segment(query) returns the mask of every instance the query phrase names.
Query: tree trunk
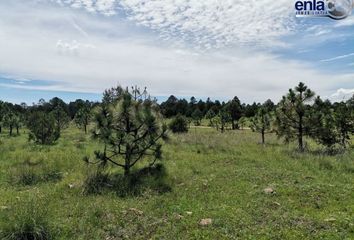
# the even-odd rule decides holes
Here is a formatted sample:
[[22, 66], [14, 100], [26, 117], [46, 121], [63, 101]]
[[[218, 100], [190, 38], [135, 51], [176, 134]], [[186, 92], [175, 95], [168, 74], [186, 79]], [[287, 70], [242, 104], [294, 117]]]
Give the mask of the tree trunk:
[[298, 144], [300, 152], [304, 152], [303, 139], [303, 129], [302, 116], [300, 116], [299, 119], [299, 127], [298, 140]]
[[126, 165], [124, 168], [124, 176], [127, 177], [130, 173], [130, 169], [129, 165]]
[[16, 130], [18, 136], [19, 134], [19, 127], [17, 125]]
[[10, 136], [12, 136], [13, 130], [13, 128], [10, 124], [10, 133], [9, 131]]
[[85, 133], [86, 135], [87, 133], [87, 127], [86, 123], [84, 127]]
[[[131, 148], [129, 144], [127, 143], [126, 142], [125, 151], [125, 158], [124, 175], [127, 176], [128, 176], [130, 172], [131, 162], [131, 157], [130, 150]], [[130, 115], [126, 116], [126, 122], [125, 131], [128, 135], [131, 131], [130, 122], [129, 116]]]
[[264, 146], [265, 142], [265, 132], [263, 129], [261, 133], [262, 135], [262, 143]]
[[232, 120], [232, 129], [235, 130], [236, 129], [235, 122], [236, 121]]

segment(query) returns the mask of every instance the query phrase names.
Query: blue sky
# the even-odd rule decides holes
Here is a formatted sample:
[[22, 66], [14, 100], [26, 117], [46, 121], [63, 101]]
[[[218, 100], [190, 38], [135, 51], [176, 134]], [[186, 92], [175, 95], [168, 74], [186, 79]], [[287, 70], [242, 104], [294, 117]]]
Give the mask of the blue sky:
[[151, 94], [160, 98], [173, 94], [177, 96], [187, 97], [194, 96], [203, 98], [207, 96], [222, 100], [237, 96], [244, 102], [263, 101], [269, 98], [276, 101], [290, 88], [302, 80], [317, 93], [334, 101], [350, 98], [354, 93], [354, 15], [338, 22], [328, 18], [295, 18], [294, 2], [287, 0], [227, 0], [223, 1], [211, 0], [157, 0], [151, 1], [133, 0], [15, 0], [13, 1], [0, 1], [0, 99], [13, 102], [36, 102], [41, 98], [48, 99], [57, 95], [67, 101], [79, 98], [98, 100], [103, 90], [117, 84], [147, 86]]

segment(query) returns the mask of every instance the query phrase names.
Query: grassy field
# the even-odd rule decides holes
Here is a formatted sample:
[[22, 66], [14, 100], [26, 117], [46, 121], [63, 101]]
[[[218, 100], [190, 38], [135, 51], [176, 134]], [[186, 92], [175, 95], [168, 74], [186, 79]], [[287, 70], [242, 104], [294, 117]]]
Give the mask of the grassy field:
[[[147, 191], [137, 196], [120, 197], [113, 191], [105, 191], [99, 195], [83, 195], [83, 183], [90, 168], [82, 160], [85, 155], [92, 155], [94, 150], [100, 149], [99, 145], [74, 127], [66, 129], [58, 143], [53, 146], [40, 146], [27, 142], [27, 134], [23, 133], [18, 137], [9, 137], [3, 134], [0, 139], [0, 231], [4, 232], [23, 227], [26, 223], [35, 221], [39, 228], [46, 227], [54, 239], [307, 239], [354, 239], [354, 147], [345, 154], [330, 156], [319, 154], [314, 144], [309, 145], [310, 151], [304, 154], [297, 153], [292, 145], [285, 145], [273, 135], [267, 136], [268, 145], [264, 147], [258, 144], [260, 136], [248, 130], [220, 133], [208, 128], [192, 129], [188, 134], [171, 136], [170, 140], [164, 147], [164, 164], [168, 173], [166, 183], [171, 187], [171, 191], [160, 193], [153, 191]], [[212, 224], [201, 227], [200, 220], [208, 218], [212, 219]], [[274, 193], [265, 193], [265, 188], [271, 188]], [[112, 167], [111, 172], [121, 171]]]

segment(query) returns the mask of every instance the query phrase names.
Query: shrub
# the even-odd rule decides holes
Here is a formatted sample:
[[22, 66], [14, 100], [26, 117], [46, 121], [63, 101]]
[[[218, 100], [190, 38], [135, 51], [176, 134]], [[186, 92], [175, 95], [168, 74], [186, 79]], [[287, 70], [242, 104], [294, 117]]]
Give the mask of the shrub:
[[184, 133], [188, 132], [188, 123], [187, 119], [183, 116], [182, 115], [178, 115], [170, 122], [169, 127], [169, 129], [174, 133]]
[[138, 196], [148, 191], [152, 191], [156, 193], [163, 193], [171, 191], [171, 187], [166, 183], [166, 179], [167, 173], [165, 167], [161, 164], [157, 164], [152, 167], [147, 167], [139, 170], [128, 176], [118, 175], [114, 176], [113, 181], [113, 188], [117, 195], [121, 197], [132, 196]]
[[29, 167], [23, 167], [19, 169], [18, 169], [12, 176], [15, 183], [22, 185], [32, 185], [36, 184], [39, 180], [39, 178], [37, 174]]
[[8, 240], [48, 240], [53, 239], [52, 229], [51, 229], [47, 220], [47, 210], [43, 206], [39, 206], [37, 201], [32, 200], [24, 203], [19, 202], [15, 204], [12, 208], [1, 212], [0, 228], [0, 238]]
[[103, 171], [99, 169], [93, 172], [89, 172], [87, 177], [84, 182], [83, 186], [84, 188], [83, 190], [84, 194], [100, 194], [102, 193], [104, 189], [108, 187], [110, 182], [109, 176], [108, 174], [103, 172]]
[[32, 140], [40, 144], [45, 145], [53, 144], [59, 138], [60, 134], [60, 132], [56, 126], [55, 120], [53, 116], [51, 114], [47, 114], [43, 112], [37, 112], [31, 115], [28, 123], [28, 127], [30, 131], [29, 136], [29, 140], [31, 141]]
[[89, 172], [87, 177], [84, 183], [84, 194], [102, 194], [106, 190], [115, 192], [119, 197], [135, 196], [139, 196], [148, 191], [153, 191], [158, 193], [162, 193], [167, 192], [171, 190], [170, 186], [166, 182], [166, 177], [167, 175], [165, 167], [161, 164], [156, 164], [155, 166], [149, 167], [144, 168], [132, 173], [128, 175], [124, 175], [120, 174], [110, 175], [102, 169], [93, 172]]
[[11, 176], [11, 182], [15, 184], [26, 186], [34, 185], [39, 183], [50, 182], [54, 182], [58, 181], [62, 179], [62, 173], [56, 169], [49, 168], [38, 165], [24, 165], [19, 167], [18, 167], [12, 171]]

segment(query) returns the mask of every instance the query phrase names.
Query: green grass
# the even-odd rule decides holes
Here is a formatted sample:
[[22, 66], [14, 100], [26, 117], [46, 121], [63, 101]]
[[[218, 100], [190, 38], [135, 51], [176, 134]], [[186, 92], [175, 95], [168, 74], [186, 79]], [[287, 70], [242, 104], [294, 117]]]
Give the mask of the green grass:
[[[229, 131], [224, 134], [219, 133], [212, 129], [204, 128], [191, 129], [188, 134], [174, 135], [164, 147], [164, 164], [168, 173], [166, 182], [173, 190], [161, 192], [147, 190], [136, 196], [119, 197], [114, 191], [105, 191], [100, 194], [84, 194], [84, 183], [88, 173], [93, 170], [82, 161], [84, 156], [92, 155], [100, 146], [79, 130], [73, 127], [64, 131], [58, 143], [53, 146], [40, 146], [27, 142], [27, 135], [23, 133], [18, 137], [9, 137], [4, 134], [0, 136], [0, 231], [17, 231], [23, 222], [36, 226], [37, 231], [41, 231], [55, 239], [354, 239], [354, 148], [344, 154], [332, 156], [315, 153], [318, 148], [314, 143], [309, 143], [310, 152], [302, 154], [296, 152], [293, 145], [285, 145], [273, 135], [267, 135], [268, 144], [264, 147], [259, 144], [260, 136], [247, 130], [241, 131]], [[22, 167], [27, 169], [40, 179], [29, 184], [20, 184], [12, 179], [23, 175]], [[206, 226], [199, 226], [200, 219], [211, 218], [213, 224]], [[265, 194], [264, 188], [274, 188], [275, 194]], [[122, 173], [120, 169], [112, 168], [108, 171], [112, 174]], [[35, 225], [31, 216], [37, 216], [38, 220]], [[46, 213], [42, 214], [44, 208]]]

